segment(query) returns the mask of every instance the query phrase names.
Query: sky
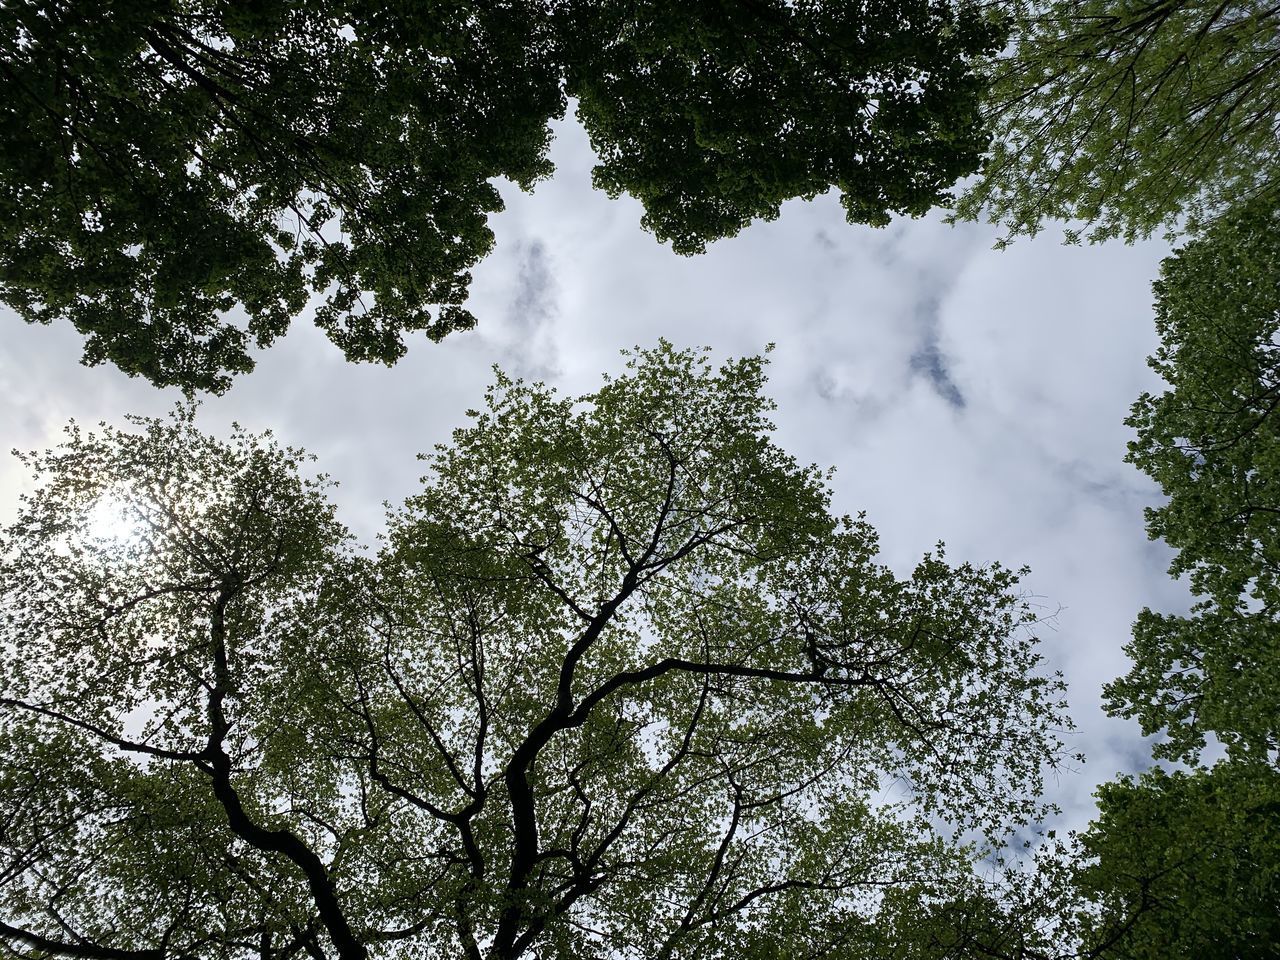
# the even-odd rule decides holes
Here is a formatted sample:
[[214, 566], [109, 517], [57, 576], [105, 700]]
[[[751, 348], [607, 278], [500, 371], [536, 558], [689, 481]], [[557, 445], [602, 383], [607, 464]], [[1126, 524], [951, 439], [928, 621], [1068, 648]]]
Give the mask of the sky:
[[[480, 326], [436, 344], [419, 338], [396, 368], [351, 364], [304, 318], [222, 397], [204, 399], [198, 422], [208, 432], [224, 434], [233, 421], [309, 450], [336, 481], [340, 517], [366, 542], [381, 529], [385, 502], [397, 503], [415, 491], [424, 467], [414, 456], [442, 442], [479, 405], [493, 365], [575, 395], [596, 389], [602, 373], [621, 371], [621, 350], [665, 337], [681, 347], [708, 345], [718, 359], [760, 353], [772, 342], [769, 390], [778, 405], [776, 442], [802, 461], [835, 467], [834, 508], [843, 514], [864, 511], [881, 536], [883, 562], [905, 576], [924, 553], [945, 540], [949, 560], [1032, 568], [1023, 584], [1045, 619], [1039, 630], [1048, 665], [1065, 673], [1076, 730], [1067, 741], [1088, 760], [1047, 785], [1063, 812], [1058, 827], [1081, 827], [1089, 820], [1096, 784], [1149, 764], [1149, 750], [1135, 722], [1105, 717], [1100, 706], [1101, 686], [1127, 669], [1122, 647], [1141, 607], [1177, 612], [1189, 605], [1185, 588], [1166, 576], [1171, 551], [1145, 537], [1142, 508], [1160, 501], [1155, 485], [1124, 461], [1127, 409], [1141, 392], [1161, 389], [1144, 360], [1156, 347], [1150, 287], [1167, 244], [1065, 246], [1055, 228], [996, 252], [997, 231], [985, 225], [946, 226], [938, 214], [877, 229], [846, 224], [835, 195], [785, 204], [777, 221], [755, 225], [694, 258], [678, 257], [640, 228], [640, 204], [590, 189], [591, 148], [573, 119], [555, 125], [555, 177], [528, 194], [503, 186], [508, 209], [492, 218], [496, 251], [475, 270], [470, 306]], [[30, 327], [0, 307], [0, 452], [55, 444], [66, 420], [123, 425], [124, 414], [163, 415], [180, 397], [109, 368], [80, 366], [81, 338], [68, 326]], [[27, 479], [16, 459], [0, 457], [0, 523], [12, 519]]]

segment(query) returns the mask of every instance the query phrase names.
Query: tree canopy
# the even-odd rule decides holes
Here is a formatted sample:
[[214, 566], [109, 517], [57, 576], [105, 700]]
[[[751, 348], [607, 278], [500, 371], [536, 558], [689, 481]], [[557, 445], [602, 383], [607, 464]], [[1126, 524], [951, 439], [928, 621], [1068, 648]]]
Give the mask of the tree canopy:
[[1084, 946], [1087, 953], [1100, 947], [1102, 957], [1130, 960], [1180, 957], [1231, 960], [1263, 960], [1274, 956], [1280, 937], [1280, 821], [1280, 771], [1269, 765], [1223, 762], [1208, 770], [1169, 773], [1156, 768], [1136, 779], [1126, 777], [1103, 786], [1098, 793], [1099, 818], [1084, 839], [1085, 850], [1094, 859], [1079, 876], [1080, 889], [1098, 905]]
[[322, 478], [304, 479], [300, 452], [242, 432], [223, 442], [196, 431], [192, 410], [95, 434], [71, 428], [62, 447], [27, 458], [40, 483], [0, 542], [0, 825], [0, 941], [16, 954], [132, 960], [190, 957], [584, 957], [872, 956], [888, 930], [910, 930], [895, 957], [946, 958], [980, 910], [971, 865], [983, 850], [952, 838], [951, 829], [995, 838], [1042, 813], [1041, 774], [1060, 760], [1061, 680], [1043, 673], [1013, 572], [927, 557], [904, 579], [875, 563], [876, 536], [864, 520], [831, 516], [823, 476], [772, 445], [759, 358], [712, 367], [704, 355], [663, 347], [634, 355], [626, 372], [578, 401], [500, 375], [472, 423], [432, 455], [422, 491], [393, 513], [379, 552], [359, 551], [337, 521]]
[[313, 293], [322, 297], [315, 320], [350, 359], [392, 362], [404, 352], [403, 334], [421, 329], [436, 338], [474, 323], [464, 306], [471, 268], [493, 245], [485, 215], [502, 207], [492, 178], [505, 177], [526, 186], [548, 173], [546, 119], [564, 108], [544, 17], [523, 0], [478, 4], [335, 2], [41, 2], [22, 0], [0, 11], [0, 60], [5, 94], [0, 109], [0, 297], [33, 322], [66, 318], [86, 336], [86, 362], [107, 361], [158, 384], [221, 391], [231, 375], [252, 368], [249, 345], [265, 346], [282, 335]]
[[968, 0], [849, 3], [740, 0], [694, 5], [666, 1], [510, 0], [427, 4], [362, 0], [125, 2], [20, 0], [0, 7], [0, 296], [30, 322], [70, 321], [86, 338], [85, 361], [110, 363], [157, 384], [220, 392], [312, 302], [317, 323], [349, 359], [393, 363], [415, 330], [436, 339], [475, 323], [465, 306], [471, 270], [493, 247], [487, 216], [503, 208], [495, 180], [527, 188], [550, 173], [548, 124], [576, 96], [599, 158], [595, 182], [612, 193], [630, 192], [645, 204], [645, 225], [684, 254], [776, 213], [784, 200], [840, 188], [851, 222], [882, 224], [894, 213], [915, 215], [948, 198], [947, 187], [976, 168], [987, 142], [977, 112], [983, 85], [973, 65], [1003, 43], [996, 21]]
[[[1178, 550], [1170, 573], [1187, 576], [1198, 600], [1188, 616], [1141, 611], [1127, 649], [1134, 667], [1105, 689], [1108, 711], [1138, 718], [1145, 733], [1158, 735], [1153, 753], [1197, 765], [1190, 773], [1152, 769], [1138, 778], [1122, 777], [1098, 790], [1099, 817], [1081, 838], [1074, 883], [1084, 904], [1082, 945], [1088, 954], [1127, 960], [1183, 956], [1245, 960], [1274, 956], [1280, 933], [1275, 905], [1280, 901], [1280, 632], [1278, 582], [1277, 407], [1280, 402], [1280, 342], [1280, 213], [1266, 197], [1233, 207], [1200, 236], [1164, 261], [1155, 288], [1160, 349], [1149, 363], [1170, 384], [1167, 392], [1140, 397], [1127, 423], [1138, 431], [1128, 458], [1158, 481], [1168, 501], [1147, 511], [1149, 532]], [[1201, 767], [1210, 736], [1226, 746], [1228, 756], [1210, 768]]]
[[975, 169], [990, 140], [978, 112], [986, 83], [973, 68], [977, 57], [1000, 48], [1005, 33], [1001, 19], [979, 15], [974, 4], [885, 0], [791, 4], [760, 0], [691, 4], [678, 0], [632, 4], [583, 2], [568, 5], [570, 25], [565, 31], [567, 87], [600, 158], [593, 181], [611, 195], [630, 194], [644, 203], [644, 225], [680, 253], [701, 253], [708, 241], [735, 234], [754, 220], [777, 218], [781, 202], [794, 197], [812, 198], [836, 186], [850, 223], [886, 225], [892, 214], [920, 215], [950, 197], [946, 189]]
[[1112, 708], [1140, 719], [1145, 733], [1166, 732], [1169, 739], [1156, 747], [1159, 756], [1190, 758], [1197, 754], [1209, 730], [1236, 752], [1264, 757], [1280, 749], [1280, 458], [1280, 212], [1265, 199], [1237, 209], [1164, 262], [1154, 287], [1160, 347], [1150, 364], [1171, 386], [1164, 394], [1141, 396], [1127, 422], [1138, 431], [1128, 458], [1159, 483], [1169, 502], [1148, 512], [1148, 530], [1178, 550], [1170, 573], [1189, 576], [1191, 587], [1201, 599], [1189, 617], [1142, 611], [1128, 651], [1136, 662], [1131, 672], [1108, 689]]
[[1089, 240], [1121, 237], [1130, 242], [1185, 220], [1191, 226], [1213, 220], [1229, 206], [1265, 193], [1280, 194], [1276, 125], [1280, 109], [1280, 7], [1254, 0], [1137, 0], [1014, 0], [999, 5], [1012, 16], [1012, 48], [992, 62], [993, 83], [986, 111], [995, 139], [981, 178], [960, 198], [958, 216], [1001, 223], [1010, 236], [1036, 233], [1045, 219], [1084, 221]]

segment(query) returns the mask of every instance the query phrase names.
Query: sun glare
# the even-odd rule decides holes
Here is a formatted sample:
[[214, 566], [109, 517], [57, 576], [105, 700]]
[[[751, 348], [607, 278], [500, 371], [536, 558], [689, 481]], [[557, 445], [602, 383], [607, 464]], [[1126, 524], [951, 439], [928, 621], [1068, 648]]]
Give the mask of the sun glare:
[[94, 540], [112, 541], [121, 545], [126, 545], [137, 540], [141, 533], [139, 521], [130, 508], [128, 500], [118, 492], [108, 492], [99, 497], [88, 512], [84, 528], [87, 535]]

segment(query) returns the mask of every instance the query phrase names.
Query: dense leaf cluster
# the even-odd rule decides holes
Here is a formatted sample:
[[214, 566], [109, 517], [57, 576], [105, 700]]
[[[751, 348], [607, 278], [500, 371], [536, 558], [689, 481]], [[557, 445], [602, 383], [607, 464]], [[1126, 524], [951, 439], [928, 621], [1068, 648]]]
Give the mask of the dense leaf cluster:
[[612, 196], [627, 193], [643, 201], [645, 226], [680, 253], [701, 253], [708, 241], [736, 233], [755, 219], [776, 219], [781, 202], [794, 197], [812, 198], [836, 186], [850, 222], [883, 226], [893, 214], [921, 215], [948, 197], [947, 187], [974, 171], [990, 140], [979, 112], [986, 81], [972, 66], [978, 54], [998, 49], [1004, 37], [1001, 20], [977, 16], [971, 4], [882, 0], [854, 4], [834, 2], [783, 4], [760, 0], [691, 4], [675, 0], [655, 0], [644, 4], [583, 3], [572, 8], [573, 26], [565, 31], [568, 90], [579, 101], [577, 113], [601, 158], [593, 181]]
[[251, 368], [250, 345], [266, 346], [282, 335], [313, 294], [321, 297], [315, 320], [350, 359], [392, 362], [404, 352], [403, 333], [422, 329], [434, 338], [475, 323], [463, 307], [471, 268], [493, 245], [485, 215], [502, 207], [492, 178], [505, 177], [527, 186], [548, 173], [546, 119], [564, 109], [544, 18], [521, 0], [473, 5], [348, 2], [298, 4], [281, 2], [95, 3], [7, 3], [0, 15], [0, 68], [5, 92], [0, 109], [0, 296], [31, 322], [66, 318], [86, 335], [86, 361], [109, 362], [158, 384], [221, 391], [231, 375]]
[[1160, 349], [1150, 363], [1170, 385], [1165, 393], [1140, 397], [1128, 422], [1138, 431], [1129, 459], [1158, 481], [1169, 502], [1148, 512], [1149, 531], [1178, 550], [1170, 573], [1187, 576], [1200, 601], [1190, 617], [1143, 611], [1128, 649], [1136, 664], [1132, 672], [1109, 689], [1112, 706], [1140, 719], [1145, 732], [1167, 731], [1169, 739], [1156, 747], [1159, 756], [1195, 757], [1210, 731], [1237, 753], [1266, 758], [1280, 748], [1280, 415], [1280, 212], [1267, 200], [1238, 209], [1165, 261], [1155, 287]]
[[1223, 762], [1208, 770], [1169, 773], [1156, 768], [1136, 779], [1127, 777], [1104, 785], [1098, 793], [1099, 818], [1084, 840], [1087, 854], [1095, 860], [1079, 876], [1080, 892], [1093, 901], [1097, 910], [1084, 951], [1119, 960], [1142, 960], [1161, 957], [1233, 958], [1257, 960], [1273, 957], [1280, 938], [1280, 915], [1275, 908], [1280, 899], [1280, 771], [1267, 764]]

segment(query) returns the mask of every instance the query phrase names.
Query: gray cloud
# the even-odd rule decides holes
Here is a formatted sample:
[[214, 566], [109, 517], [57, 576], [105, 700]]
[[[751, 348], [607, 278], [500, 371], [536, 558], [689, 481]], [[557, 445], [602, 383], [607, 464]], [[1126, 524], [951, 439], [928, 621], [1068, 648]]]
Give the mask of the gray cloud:
[[962, 410], [966, 405], [965, 399], [952, 378], [945, 357], [940, 349], [937, 328], [931, 328], [925, 331], [924, 341], [909, 360], [910, 371], [924, 378], [939, 396], [955, 409]]
[[538, 237], [518, 244], [519, 266], [515, 281], [516, 289], [506, 316], [506, 326], [512, 339], [503, 352], [511, 372], [533, 379], [550, 379], [556, 374], [556, 353], [553, 326], [557, 315], [556, 286], [545, 244]]
[[814, 241], [821, 249], [829, 253], [835, 252], [838, 248], [836, 243], [825, 229], [819, 229], [814, 234]]

